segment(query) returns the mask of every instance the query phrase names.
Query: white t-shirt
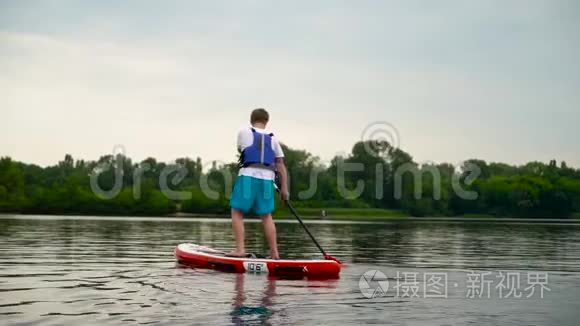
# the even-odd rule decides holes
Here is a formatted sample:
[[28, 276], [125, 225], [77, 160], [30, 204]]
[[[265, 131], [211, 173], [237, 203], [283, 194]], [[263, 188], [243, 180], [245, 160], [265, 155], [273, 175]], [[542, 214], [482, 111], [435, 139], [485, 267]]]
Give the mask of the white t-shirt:
[[[257, 167], [244, 167], [240, 168], [239, 175], [248, 176], [261, 179], [271, 180], [275, 180], [275, 172], [271, 170], [265, 168]], [[246, 148], [253, 144], [254, 136], [251, 127], [247, 127], [240, 130], [238, 134], [237, 141], [237, 146], [240, 153]], [[276, 138], [276, 136], [273, 136], [271, 144], [276, 158], [283, 158], [284, 154], [281, 146], [279, 142]], [[254, 126], [254, 130], [258, 133], [266, 134], [270, 134], [270, 132], [263, 129], [255, 128]]]

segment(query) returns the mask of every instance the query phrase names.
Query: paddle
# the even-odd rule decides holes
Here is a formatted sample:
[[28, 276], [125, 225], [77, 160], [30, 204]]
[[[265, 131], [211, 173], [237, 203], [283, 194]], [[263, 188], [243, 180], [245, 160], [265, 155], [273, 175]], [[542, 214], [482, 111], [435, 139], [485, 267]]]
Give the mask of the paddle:
[[290, 200], [284, 200], [285, 204], [286, 204], [290, 211], [295, 217], [306, 232], [310, 237], [314, 243], [318, 248], [322, 254], [324, 258], [323, 259], [336, 261], [337, 263], [342, 264], [341, 261], [334, 257], [327, 254], [317, 241], [313, 235], [306, 226], [298, 215], [296, 211], [289, 201]]

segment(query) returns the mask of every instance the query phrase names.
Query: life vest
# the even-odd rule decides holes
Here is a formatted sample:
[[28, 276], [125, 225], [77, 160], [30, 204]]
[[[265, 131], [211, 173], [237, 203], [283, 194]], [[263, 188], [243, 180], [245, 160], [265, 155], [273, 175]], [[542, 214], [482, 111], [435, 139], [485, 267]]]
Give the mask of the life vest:
[[254, 128], [251, 128], [253, 136], [253, 144], [243, 150], [240, 156], [239, 165], [242, 167], [256, 166], [265, 168], [275, 170], [275, 153], [272, 147], [272, 141], [273, 133], [267, 134], [257, 132]]

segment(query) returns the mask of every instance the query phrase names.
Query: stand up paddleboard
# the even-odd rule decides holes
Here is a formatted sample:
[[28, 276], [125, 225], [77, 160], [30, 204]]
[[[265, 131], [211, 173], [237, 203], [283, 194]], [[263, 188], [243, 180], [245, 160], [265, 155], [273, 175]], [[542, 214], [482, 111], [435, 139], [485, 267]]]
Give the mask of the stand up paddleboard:
[[185, 243], [177, 246], [175, 250], [175, 257], [179, 263], [200, 268], [205, 268], [237, 273], [262, 273], [274, 276], [305, 277], [322, 277], [335, 278], [339, 275], [341, 268], [341, 264], [334, 260], [288, 260], [282, 259], [278, 260], [258, 258], [240, 258], [227, 256], [224, 252], [207, 247], [189, 243]]

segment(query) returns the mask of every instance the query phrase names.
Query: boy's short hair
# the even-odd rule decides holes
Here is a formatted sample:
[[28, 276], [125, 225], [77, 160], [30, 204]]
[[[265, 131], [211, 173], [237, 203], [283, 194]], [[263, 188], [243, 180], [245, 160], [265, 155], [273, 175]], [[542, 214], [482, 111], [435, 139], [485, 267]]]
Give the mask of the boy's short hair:
[[250, 121], [252, 124], [258, 122], [267, 123], [269, 120], [269, 114], [265, 109], [261, 108], [258, 108], [253, 110], [251, 114]]

